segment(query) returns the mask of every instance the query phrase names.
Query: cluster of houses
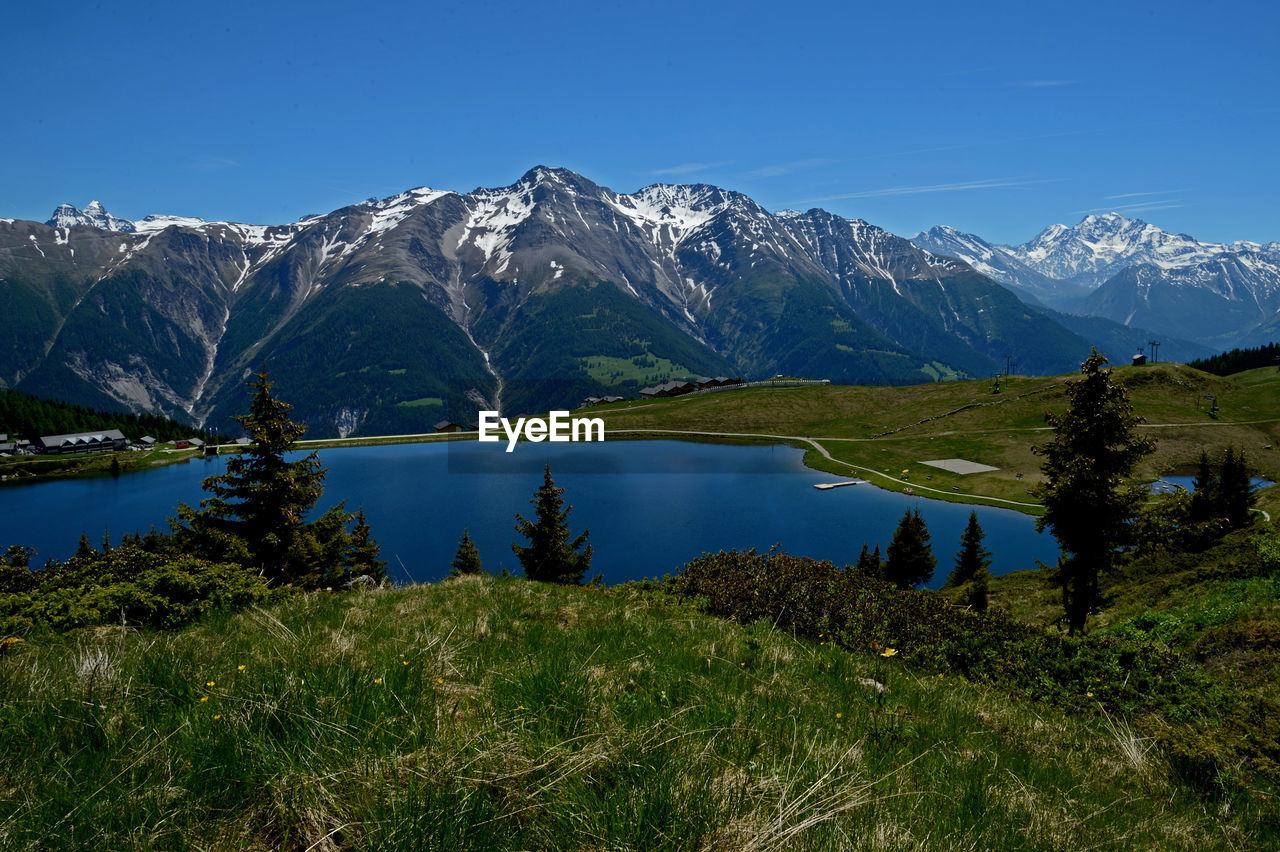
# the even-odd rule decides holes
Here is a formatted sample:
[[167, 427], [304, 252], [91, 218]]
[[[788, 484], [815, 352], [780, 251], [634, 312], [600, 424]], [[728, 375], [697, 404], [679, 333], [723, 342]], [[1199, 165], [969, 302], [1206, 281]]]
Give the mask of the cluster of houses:
[[639, 392], [641, 398], [650, 398], [671, 397], [693, 392], [697, 390], [743, 384], [743, 380], [739, 378], [729, 378], [721, 376], [713, 378], [707, 377], [701, 377], [691, 381], [683, 380], [675, 380], [651, 387], [642, 388]]
[[618, 396], [589, 396], [584, 399], [578, 408], [583, 408], [624, 401], [624, 397]]
[[[119, 429], [101, 430], [101, 431], [42, 436], [32, 440], [20, 440], [10, 441], [8, 434], [0, 433], [0, 455], [27, 455], [31, 454], [54, 455], [102, 453], [129, 450], [146, 450], [154, 448], [157, 444], [155, 437], [145, 436], [132, 443]], [[198, 437], [173, 441], [174, 449], [205, 449], [205, 442]], [[248, 444], [249, 440], [245, 438], [238, 442]]]

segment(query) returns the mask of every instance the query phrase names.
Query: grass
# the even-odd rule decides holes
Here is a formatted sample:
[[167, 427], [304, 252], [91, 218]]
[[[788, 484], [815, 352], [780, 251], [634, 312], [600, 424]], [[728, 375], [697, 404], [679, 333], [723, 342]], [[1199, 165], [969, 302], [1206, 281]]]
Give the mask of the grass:
[[[1003, 377], [1001, 394], [992, 394], [990, 380], [938, 383], [906, 387], [844, 386], [745, 389], [726, 393], [687, 396], [592, 409], [593, 416], [604, 416], [609, 434], [630, 430], [657, 430], [768, 434], [806, 439], [827, 452], [829, 460], [816, 450], [805, 459], [810, 466], [830, 472], [866, 476], [879, 486], [964, 502], [1010, 501], [1015, 504], [1035, 503], [1029, 492], [1039, 480], [1040, 459], [1031, 449], [1050, 438], [1044, 414], [1066, 409], [1062, 385], [1073, 376], [1037, 377]], [[1280, 445], [1280, 373], [1268, 367], [1224, 379], [1175, 364], [1114, 368], [1115, 379], [1128, 388], [1137, 411], [1147, 422], [1140, 431], [1158, 441], [1156, 452], [1142, 461], [1137, 475], [1145, 480], [1192, 471], [1201, 449], [1220, 454], [1229, 443], [1244, 450], [1250, 463], [1269, 479], [1280, 482], [1280, 450], [1270, 449]], [[920, 461], [954, 457], [965, 458], [999, 468], [993, 472], [963, 476], [921, 466]], [[1259, 508], [1280, 516], [1280, 489], [1270, 488], [1260, 494]], [[1215, 396], [1219, 412], [1211, 415], [1209, 395]], [[1013, 505], [1022, 511], [1035, 512], [1034, 506]], [[902, 469], [910, 470], [908, 481], [900, 480]]]
[[[1092, 630], [1161, 643], [1188, 654], [1200, 662], [1211, 677], [1230, 688], [1280, 702], [1280, 527], [1273, 522], [1231, 535], [1204, 553], [1138, 558], [1115, 573], [1102, 577], [1101, 590], [1107, 606], [1090, 620]], [[1037, 626], [1047, 626], [1061, 617], [1061, 598], [1034, 572], [1019, 572], [993, 579], [991, 590], [992, 604], [1007, 608], [1013, 616]], [[1259, 542], [1271, 541], [1271, 558], [1258, 561]]]
[[[201, 455], [200, 449], [175, 450], [158, 447], [150, 450], [107, 453], [93, 453], [46, 456], [42, 455], [0, 458], [0, 482], [7, 484], [19, 484], [57, 479], [112, 475], [145, 470], [164, 465], [188, 461]], [[119, 466], [113, 470], [113, 461]]]
[[737, 626], [635, 591], [562, 588], [503, 578], [478, 577], [392, 590], [301, 596], [274, 608], [218, 617], [173, 635], [113, 629], [33, 639], [0, 660], [0, 847], [18, 849], [57, 845], [82, 848], [323, 849], [1060, 849], [1067, 848], [1230, 849], [1277, 840], [1263, 801], [1250, 798], [1211, 807], [1176, 782], [1162, 758], [1120, 718], [1075, 719], [939, 673], [909, 670], [896, 659], [853, 656], [828, 644], [805, 643], [763, 624]]
[[645, 355], [628, 358], [605, 356], [580, 357], [578, 361], [592, 378], [607, 385], [612, 385], [629, 381], [635, 381], [641, 384], [654, 384], [669, 380], [673, 377], [689, 375], [689, 371], [684, 366], [668, 359], [646, 353]]

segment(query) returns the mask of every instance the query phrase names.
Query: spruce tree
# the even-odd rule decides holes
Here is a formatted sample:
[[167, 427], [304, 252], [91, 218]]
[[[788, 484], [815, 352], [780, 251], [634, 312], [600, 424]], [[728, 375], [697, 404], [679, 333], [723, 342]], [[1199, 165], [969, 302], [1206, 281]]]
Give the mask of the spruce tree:
[[989, 606], [989, 571], [984, 566], [973, 578], [963, 596], [963, 602], [977, 612], [985, 612]]
[[1213, 467], [1206, 452], [1202, 450], [1198, 463], [1197, 472], [1193, 480], [1193, 492], [1190, 499], [1190, 520], [1194, 522], [1204, 522], [1221, 516], [1221, 494], [1219, 473]]
[[535, 508], [535, 521], [530, 521], [518, 514], [515, 529], [529, 541], [528, 545], [511, 544], [528, 579], [563, 584], [581, 584], [590, 564], [593, 548], [585, 543], [589, 534], [589, 529], [570, 542], [567, 518], [572, 507], [563, 505], [563, 489], [555, 486], [548, 463], [544, 471], [544, 481], [530, 501]]
[[254, 392], [249, 413], [234, 418], [248, 432], [252, 442], [244, 451], [228, 458], [225, 473], [207, 478], [202, 487], [212, 495], [201, 502], [199, 510], [179, 503], [177, 520], [171, 521], [179, 547], [211, 559], [239, 562], [275, 584], [289, 584], [310, 588], [335, 586], [349, 577], [349, 535], [345, 527], [353, 517], [339, 504], [308, 524], [305, 519], [323, 492], [324, 471], [315, 452], [293, 462], [286, 458], [307, 428], [287, 418], [291, 407], [271, 394], [272, 381], [263, 367], [248, 384]]
[[931, 552], [930, 537], [925, 522], [917, 508], [905, 513], [895, 531], [887, 552], [887, 558], [884, 568], [884, 578], [903, 589], [918, 587], [931, 579], [936, 567], [936, 559]]
[[1231, 528], [1238, 529], [1249, 525], [1251, 509], [1256, 502], [1256, 496], [1252, 489], [1250, 474], [1243, 450], [1238, 455], [1232, 446], [1228, 446], [1221, 466], [1219, 478], [1219, 491], [1221, 515], [1225, 517]]
[[991, 552], [981, 545], [985, 535], [975, 513], [971, 512], [969, 520], [961, 539], [961, 546], [955, 557], [955, 566], [945, 582], [945, 587], [957, 587], [975, 580], [979, 573], [988, 572], [991, 561]]
[[351, 574], [366, 575], [377, 582], [385, 579], [387, 563], [380, 559], [380, 545], [373, 539], [371, 529], [367, 522], [365, 511], [361, 507], [354, 516], [354, 525], [349, 536], [348, 549], [345, 558]]
[[869, 551], [868, 544], [864, 542], [856, 564], [856, 569], [867, 577], [879, 579], [883, 578], [883, 567], [878, 542], [874, 553]]
[[454, 577], [466, 575], [479, 574], [483, 571], [478, 549], [469, 535], [469, 529], [464, 529], [455, 556], [452, 561], [450, 575]]
[[1099, 603], [1099, 575], [1111, 567], [1117, 550], [1129, 541], [1133, 521], [1148, 496], [1142, 485], [1121, 486], [1122, 479], [1130, 475], [1139, 459], [1155, 449], [1152, 441], [1136, 437], [1136, 425], [1143, 421], [1135, 415], [1126, 390], [1112, 382], [1106, 358], [1094, 349], [1081, 368], [1082, 378], [1066, 384], [1065, 391], [1069, 407], [1062, 415], [1046, 414], [1055, 434], [1049, 443], [1032, 448], [1045, 459], [1042, 468], [1045, 479], [1037, 491], [1046, 511], [1037, 521], [1037, 530], [1050, 529], [1064, 552], [1052, 580], [1061, 588], [1069, 633], [1083, 632], [1089, 612]]

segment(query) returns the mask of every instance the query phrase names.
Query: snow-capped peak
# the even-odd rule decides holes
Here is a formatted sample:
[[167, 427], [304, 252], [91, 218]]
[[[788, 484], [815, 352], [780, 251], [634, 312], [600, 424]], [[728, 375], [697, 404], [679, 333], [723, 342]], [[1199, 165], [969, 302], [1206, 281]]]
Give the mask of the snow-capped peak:
[[51, 217], [45, 224], [54, 227], [68, 228], [78, 226], [88, 226], [110, 231], [129, 233], [136, 231], [133, 222], [112, 216], [99, 201], [94, 200], [82, 211], [68, 203], [63, 203], [56, 208]]
[[1182, 268], [1200, 263], [1227, 250], [1225, 245], [1199, 242], [1186, 235], [1172, 234], [1139, 219], [1131, 219], [1115, 212], [1090, 214], [1073, 227], [1057, 224], [1047, 228], [1026, 244], [1009, 248], [1011, 254], [1035, 271], [1056, 279], [1076, 281], [1092, 286], [1097, 286], [1124, 267], [1145, 263], [1166, 269]]

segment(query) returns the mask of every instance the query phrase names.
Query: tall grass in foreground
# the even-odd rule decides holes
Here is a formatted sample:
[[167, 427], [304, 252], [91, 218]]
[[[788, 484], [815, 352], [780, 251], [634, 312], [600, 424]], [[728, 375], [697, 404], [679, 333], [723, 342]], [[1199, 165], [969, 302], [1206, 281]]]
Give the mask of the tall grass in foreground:
[[943, 676], [912, 671], [892, 657], [857, 658], [828, 644], [802, 643], [763, 624], [744, 627], [624, 592], [602, 592], [470, 576], [433, 586], [297, 598], [276, 607], [211, 619], [178, 634], [139, 633], [113, 628], [33, 641], [0, 659], [0, 848], [401, 849], [890, 849], [1243, 848], [1271, 841], [1254, 811], [1208, 807], [1172, 782], [1160, 758], [1119, 718], [1085, 723]]

